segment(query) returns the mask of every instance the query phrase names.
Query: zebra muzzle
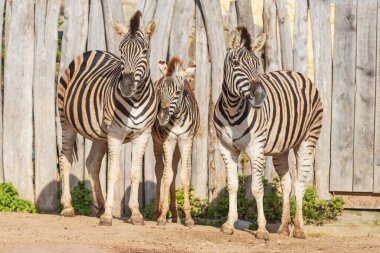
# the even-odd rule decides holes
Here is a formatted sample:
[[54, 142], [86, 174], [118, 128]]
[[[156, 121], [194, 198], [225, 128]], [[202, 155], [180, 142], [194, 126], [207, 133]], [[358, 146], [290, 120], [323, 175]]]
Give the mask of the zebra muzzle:
[[134, 82], [134, 73], [130, 73], [124, 74], [123, 72], [123, 76], [120, 87], [121, 92], [124, 97], [131, 97], [135, 92], [136, 88]]
[[162, 111], [161, 109], [157, 115], [157, 119], [159, 123], [161, 126], [165, 126], [169, 121], [170, 117], [169, 116], [169, 110], [167, 109], [162, 109]]

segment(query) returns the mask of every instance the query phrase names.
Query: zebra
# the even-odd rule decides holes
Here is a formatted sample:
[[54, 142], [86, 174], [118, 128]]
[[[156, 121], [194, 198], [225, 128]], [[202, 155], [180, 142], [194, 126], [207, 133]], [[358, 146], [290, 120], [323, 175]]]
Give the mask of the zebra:
[[278, 233], [289, 236], [291, 179], [288, 163], [288, 155], [290, 148], [295, 151], [297, 163], [297, 177], [295, 185], [296, 208], [295, 225], [293, 236], [299, 238], [304, 238], [302, 212], [302, 201], [309, 172], [313, 169], [315, 147], [320, 134], [323, 110], [321, 101], [318, 91], [312, 82], [302, 74], [292, 71], [279, 71], [262, 74], [258, 74], [259, 58], [254, 54], [264, 46], [266, 39], [266, 34], [260, 34], [252, 44], [250, 35], [245, 27], [239, 27], [229, 33], [228, 48], [224, 63], [224, 78], [221, 94], [215, 106], [214, 115], [214, 124], [219, 141], [219, 149], [227, 170], [227, 180], [229, 196], [229, 208], [228, 219], [221, 228], [224, 233], [230, 234], [234, 232], [233, 225], [237, 218], [237, 194], [238, 184], [237, 165], [239, 152], [244, 151], [249, 155], [252, 169], [252, 181], [251, 190], [257, 202], [258, 220], [258, 227], [256, 238], [269, 240], [269, 234], [265, 227], [266, 221], [263, 209], [263, 173], [266, 155], [273, 156], [273, 164], [279, 176], [283, 194], [283, 206], [282, 221]]
[[[141, 13], [137, 11], [130, 20], [130, 29], [117, 21], [112, 22], [113, 27], [118, 34], [123, 37], [119, 47], [121, 54], [120, 58], [106, 51], [88, 51], [75, 58], [63, 73], [57, 88], [57, 104], [62, 130], [62, 150], [59, 159], [62, 181], [62, 192], [61, 203], [63, 207], [61, 215], [66, 216], [74, 216], [69, 186], [69, 178], [71, 166], [73, 159], [73, 150], [77, 133], [93, 141], [89, 155], [86, 160], [86, 164], [90, 177], [94, 203], [98, 210], [97, 216], [100, 217], [100, 225], [112, 225], [112, 211], [114, 199], [114, 187], [120, 170], [119, 165], [121, 144], [128, 142], [132, 142], [131, 189], [129, 205], [132, 212], [131, 220], [132, 224], [144, 224], [143, 218], [139, 210], [138, 195], [138, 189], [142, 171], [142, 161], [145, 150], [157, 112], [158, 103], [151, 78], [149, 65], [150, 51], [149, 45], [150, 39], [156, 28], [156, 20], [151, 20], [144, 29], [140, 27]], [[106, 203], [103, 197], [99, 180], [99, 172], [102, 159], [108, 150], [107, 193]]]
[[[172, 164], [177, 165], [179, 161], [174, 156], [179, 154], [174, 154], [178, 143], [182, 164], [181, 180], [184, 192], [184, 210], [186, 217], [185, 225], [190, 227], [194, 225], [194, 221], [191, 216], [190, 210], [189, 193], [191, 174], [191, 156], [193, 139], [199, 127], [199, 111], [197, 103], [189, 82], [186, 78], [194, 73], [194, 68], [188, 68], [185, 72], [182, 68], [182, 62], [179, 57], [175, 56], [170, 59], [167, 67], [165, 62], [161, 61], [159, 66], [163, 76], [155, 85], [156, 94], [159, 99], [159, 108], [157, 118], [152, 128], [152, 132], [154, 151], [156, 163], [155, 170], [157, 181], [156, 190], [155, 213], [154, 220], [157, 220], [157, 225], [165, 225], [168, 208], [168, 197], [170, 188], [171, 201], [170, 206], [172, 212], [173, 222], [179, 220], [176, 206], [175, 189], [175, 185], [173, 181], [173, 173]], [[162, 176], [164, 185], [162, 199], [160, 204], [160, 196], [161, 182]]]

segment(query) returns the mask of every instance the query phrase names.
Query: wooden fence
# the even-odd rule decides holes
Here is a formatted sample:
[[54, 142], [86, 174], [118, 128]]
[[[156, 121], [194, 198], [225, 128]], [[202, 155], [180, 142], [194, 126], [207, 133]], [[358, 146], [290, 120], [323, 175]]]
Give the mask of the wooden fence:
[[[380, 40], [376, 40], [380, 35], [380, 3], [376, 0], [337, 0], [334, 5], [327, 1], [288, 0], [266, 0], [254, 1], [255, 7], [250, 0], [231, 1], [223, 11], [219, 0], [143, 0], [132, 1], [112, 0], [45, 0], [28, 1], [20, 0], [0, 0], [0, 22], [0, 44], [5, 50], [4, 60], [3, 83], [0, 123], [0, 182], [6, 181], [14, 184], [22, 197], [34, 201], [42, 211], [53, 212], [57, 204], [58, 176], [57, 155], [61, 147], [61, 131], [56, 115], [55, 99], [56, 73], [60, 73], [75, 56], [86, 50], [101, 49], [118, 54], [119, 37], [115, 34], [111, 26], [112, 18], [124, 23], [136, 9], [143, 11], [143, 24], [154, 18], [158, 21], [157, 31], [151, 40], [151, 60], [152, 76], [155, 81], [159, 78], [158, 61], [178, 54], [185, 60], [185, 64], [195, 64], [197, 69], [193, 86], [201, 111], [201, 125], [193, 146], [192, 181], [197, 196], [212, 201], [226, 186], [226, 178], [223, 163], [219, 155], [212, 120], [213, 107], [219, 95], [223, 77], [223, 61], [226, 50], [225, 37], [228, 31], [239, 25], [247, 26], [253, 36], [267, 32], [267, 42], [261, 60], [264, 71], [291, 69], [307, 74], [316, 84], [321, 94], [324, 108], [323, 131], [318, 145], [314, 179], [319, 195], [327, 199], [332, 192], [343, 194], [359, 193], [372, 201], [380, 190]], [[120, 216], [129, 212], [131, 145], [126, 143], [122, 148], [121, 169], [115, 192], [115, 215]], [[151, 141], [146, 151], [139, 200], [143, 206], [154, 198], [155, 181], [153, 148]], [[84, 163], [89, 151], [91, 142], [78, 135], [78, 158], [71, 171], [71, 187], [80, 179], [89, 179]], [[60, 60], [57, 55], [58, 43], [58, 23], [63, 22], [63, 33]], [[106, 183], [106, 157], [102, 164], [101, 181], [104, 192]], [[266, 176], [269, 180], [274, 173], [268, 158]], [[64, 20], [59, 18], [60, 5], [64, 6], [63, 10]], [[249, 184], [250, 169], [244, 171]], [[294, 171], [294, 157], [289, 162]], [[379, 208], [380, 204], [376, 202], [372, 207]]]

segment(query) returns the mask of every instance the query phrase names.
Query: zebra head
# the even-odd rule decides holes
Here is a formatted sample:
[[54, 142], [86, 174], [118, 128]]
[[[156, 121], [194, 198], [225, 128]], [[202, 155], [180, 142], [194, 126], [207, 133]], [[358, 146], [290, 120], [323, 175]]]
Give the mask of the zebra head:
[[150, 47], [149, 45], [150, 39], [156, 28], [156, 21], [154, 20], [150, 21], [144, 28], [140, 27], [141, 16], [141, 12], [137, 11], [130, 20], [130, 25], [129, 29], [124, 25], [113, 20], [112, 25], [116, 32], [123, 37], [119, 47], [121, 54], [122, 80], [119, 82], [118, 87], [124, 97], [130, 97], [134, 95], [139, 88], [140, 84], [144, 84], [150, 75], [149, 63], [150, 53]]
[[179, 111], [183, 98], [185, 91], [184, 87], [187, 76], [188, 77], [194, 73], [195, 68], [188, 68], [185, 72], [182, 68], [182, 62], [180, 58], [174, 55], [169, 62], [167, 66], [164, 61], [160, 61], [159, 65], [161, 72], [163, 76], [159, 81], [159, 111], [157, 115], [157, 120], [161, 126], [165, 126], [169, 121], [175, 112]]
[[251, 38], [249, 33], [245, 27], [239, 27], [229, 33], [228, 50], [225, 58], [224, 67], [224, 82], [229, 95], [232, 98], [242, 98], [248, 100], [253, 107], [260, 107], [263, 103], [266, 97], [266, 93], [258, 75], [259, 58], [254, 53], [261, 50], [265, 43], [266, 39], [266, 34], [264, 33], [258, 36], [251, 46]]

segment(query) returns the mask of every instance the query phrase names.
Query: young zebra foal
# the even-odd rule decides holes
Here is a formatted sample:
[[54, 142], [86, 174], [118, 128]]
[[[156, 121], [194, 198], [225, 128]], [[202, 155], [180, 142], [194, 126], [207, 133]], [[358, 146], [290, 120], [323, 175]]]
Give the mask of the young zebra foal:
[[[155, 84], [156, 92], [159, 99], [159, 108], [157, 118], [152, 129], [152, 133], [154, 144], [154, 151], [156, 160], [155, 171], [157, 177], [155, 216], [159, 216], [157, 220], [157, 225], [165, 225], [168, 206], [169, 189], [173, 180], [173, 154], [178, 142], [182, 163], [182, 167], [181, 180], [184, 192], [184, 211], [186, 215], [186, 226], [190, 226], [195, 225], [190, 213], [189, 192], [191, 173], [191, 162], [192, 142], [199, 126], [199, 111], [197, 103], [192, 91], [190, 84], [185, 78], [193, 73], [194, 69], [189, 69], [186, 72], [182, 70], [182, 61], [177, 57], [172, 57], [166, 69], [166, 64], [161, 62], [160, 67], [161, 71], [164, 76]], [[170, 192], [175, 195], [171, 197], [171, 208], [175, 219], [177, 219], [176, 215], [175, 190], [173, 187]], [[163, 176], [163, 197], [161, 202], [160, 197], [161, 180]]]
[[249, 155], [252, 169], [252, 192], [257, 202], [258, 222], [258, 230], [255, 237], [262, 239], [269, 239], [269, 234], [265, 227], [266, 223], [263, 207], [263, 197], [264, 191], [262, 179], [265, 161], [265, 155], [273, 156], [273, 164], [280, 178], [283, 195], [283, 204], [282, 223], [278, 232], [285, 235], [289, 235], [291, 178], [288, 165], [288, 155], [290, 148], [295, 151], [297, 163], [297, 178], [295, 184], [296, 207], [295, 226], [293, 233], [293, 237], [305, 238], [302, 228], [302, 201], [305, 190], [305, 185], [310, 172], [313, 168], [315, 147], [320, 134], [322, 115], [322, 106], [319, 94], [314, 84], [306, 77], [299, 73], [291, 71], [279, 71], [262, 74], [258, 73], [257, 69], [259, 61], [253, 50], [260, 50], [265, 42], [265, 35], [259, 36], [251, 46], [251, 37], [245, 27], [240, 27], [229, 34], [229, 48], [224, 61], [224, 78], [222, 92], [215, 106], [214, 117], [214, 123], [220, 143], [219, 148], [226, 166], [229, 196], [229, 210], [227, 222], [222, 226], [222, 231], [229, 234], [233, 233], [233, 227], [237, 217], [237, 195], [238, 185], [237, 164], [239, 152], [244, 151]]

